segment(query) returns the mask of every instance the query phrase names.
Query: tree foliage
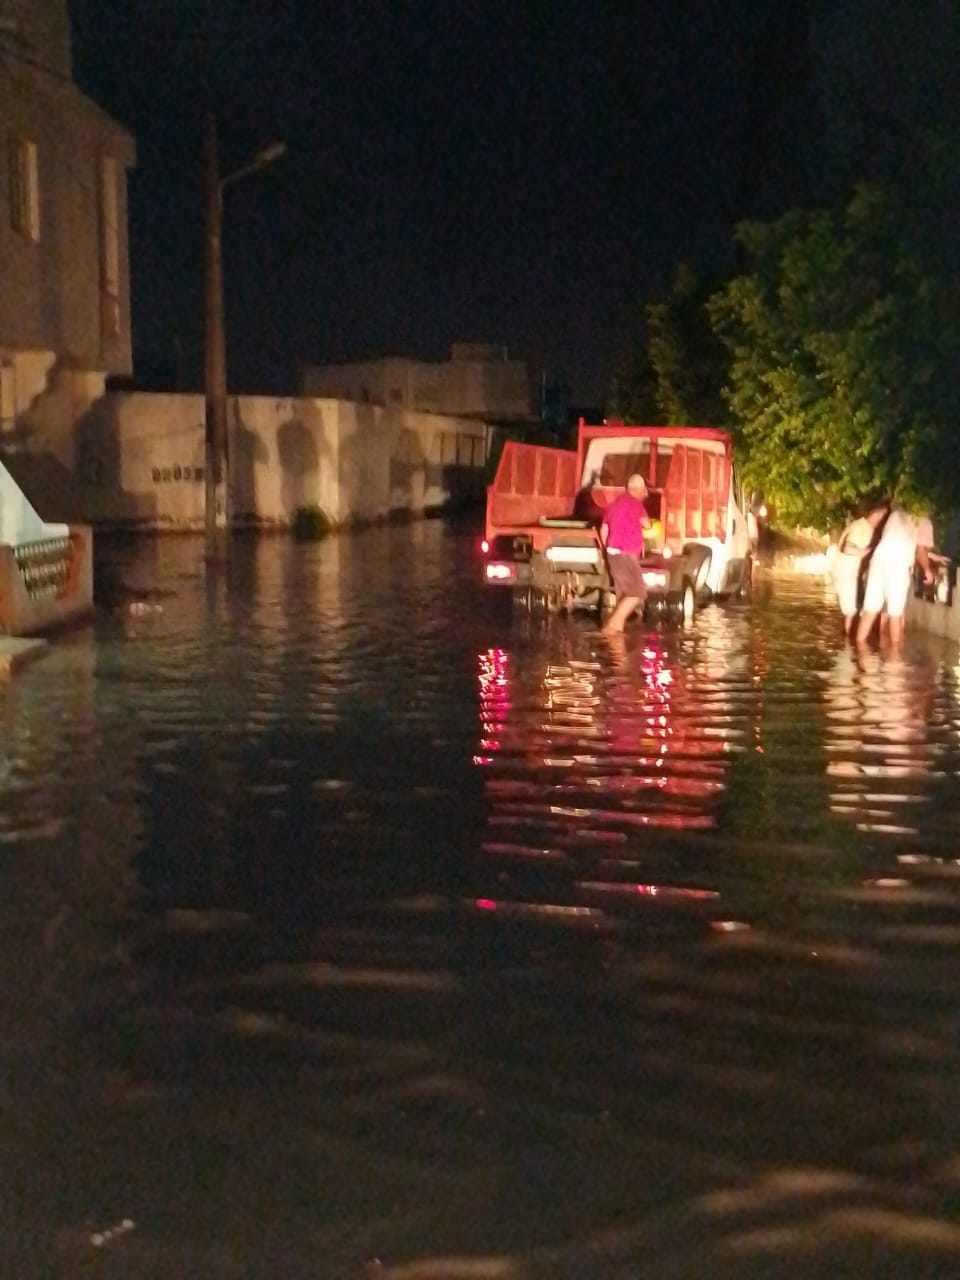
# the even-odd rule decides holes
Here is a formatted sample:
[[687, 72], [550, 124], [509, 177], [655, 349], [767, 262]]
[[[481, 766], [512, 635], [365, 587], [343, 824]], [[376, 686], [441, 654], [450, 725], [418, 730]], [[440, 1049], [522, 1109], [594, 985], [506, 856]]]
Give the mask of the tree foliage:
[[960, 495], [951, 460], [956, 446], [955, 424], [960, 406], [955, 374], [960, 347], [956, 287], [932, 268], [912, 234], [908, 211], [879, 187], [861, 186], [841, 211], [791, 212], [773, 223], [744, 223], [736, 231], [746, 267], [709, 301], [707, 309], [715, 332], [730, 356], [725, 394], [739, 439], [747, 481], [773, 499], [784, 519], [823, 527], [838, 521], [867, 494], [884, 493], [943, 512], [955, 506]]
[[618, 367], [612, 399], [613, 412], [631, 421], [654, 423], [706, 423], [719, 426], [728, 418], [728, 409], [721, 393], [727, 361], [726, 352], [713, 330], [705, 305], [717, 283], [706, 281], [687, 263], [680, 263], [669, 292], [649, 302], [644, 309], [644, 340], [632, 348]]

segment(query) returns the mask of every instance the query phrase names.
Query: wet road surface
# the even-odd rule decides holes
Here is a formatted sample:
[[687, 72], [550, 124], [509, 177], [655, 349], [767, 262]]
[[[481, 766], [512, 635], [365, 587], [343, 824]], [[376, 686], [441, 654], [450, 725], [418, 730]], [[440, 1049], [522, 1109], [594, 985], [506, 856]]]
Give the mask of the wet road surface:
[[[207, 582], [193, 538], [104, 546], [101, 578], [115, 605], [7, 687], [0, 789], [1, 1274], [19, 1277], [385, 1277], [960, 1277], [960, 841], [960, 660], [955, 646], [914, 636], [901, 656], [851, 655], [820, 583], [781, 575], [759, 581], [754, 603], [711, 606], [686, 630], [634, 628], [621, 646], [600, 639], [594, 621], [500, 613], [478, 589], [471, 534], [431, 521], [297, 546], [283, 538], [239, 542], [229, 575]], [[132, 608], [117, 584], [157, 591]]]

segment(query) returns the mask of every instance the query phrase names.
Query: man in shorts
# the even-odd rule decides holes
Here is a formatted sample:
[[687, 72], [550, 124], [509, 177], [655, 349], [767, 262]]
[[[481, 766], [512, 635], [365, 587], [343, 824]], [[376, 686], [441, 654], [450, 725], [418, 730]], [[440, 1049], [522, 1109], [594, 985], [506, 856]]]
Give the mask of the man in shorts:
[[869, 565], [861, 615], [857, 631], [857, 644], [863, 644], [868, 640], [881, 613], [885, 614], [887, 633], [891, 644], [900, 644], [904, 634], [904, 616], [915, 564], [920, 568], [927, 584], [935, 580], [928, 556], [933, 544], [932, 524], [928, 516], [913, 517], [901, 508], [894, 506], [886, 519]]
[[605, 635], [623, 632], [625, 622], [635, 609], [642, 608], [646, 595], [641, 566], [644, 549], [644, 531], [651, 525], [644, 503], [648, 490], [643, 475], [635, 473], [628, 478], [625, 493], [621, 495], [606, 509], [601, 529], [601, 538], [606, 548], [609, 566], [617, 599], [616, 607], [603, 628]]

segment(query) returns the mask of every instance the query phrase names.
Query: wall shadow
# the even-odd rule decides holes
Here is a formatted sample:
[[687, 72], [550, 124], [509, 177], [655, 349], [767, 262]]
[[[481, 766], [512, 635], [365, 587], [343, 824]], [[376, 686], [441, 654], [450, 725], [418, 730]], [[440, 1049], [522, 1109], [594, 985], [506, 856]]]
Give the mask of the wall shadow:
[[320, 459], [315, 434], [299, 419], [293, 418], [277, 427], [277, 455], [281, 473], [280, 495], [284, 516], [290, 520], [298, 508], [317, 505]]
[[244, 422], [240, 399], [234, 397], [232, 420], [229, 427], [230, 459], [230, 486], [233, 520], [240, 523], [255, 523], [259, 518], [257, 495], [256, 472], [257, 464], [266, 464], [269, 460], [269, 451], [260, 436]]

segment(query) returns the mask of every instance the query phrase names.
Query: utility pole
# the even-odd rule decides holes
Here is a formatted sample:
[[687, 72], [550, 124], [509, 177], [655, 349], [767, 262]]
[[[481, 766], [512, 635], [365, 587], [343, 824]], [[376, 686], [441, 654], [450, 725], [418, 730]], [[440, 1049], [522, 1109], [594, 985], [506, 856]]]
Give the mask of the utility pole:
[[203, 162], [205, 225], [205, 530], [207, 558], [213, 559], [217, 556], [218, 529], [229, 530], [227, 503], [228, 466], [227, 453], [226, 372], [222, 251], [223, 189], [220, 176], [216, 117], [208, 111], [204, 119]]
[[225, 177], [220, 176], [217, 122], [211, 111], [204, 118], [203, 155], [203, 178], [205, 225], [205, 527], [207, 559], [218, 559], [218, 533], [223, 531], [224, 551], [229, 544], [230, 522], [229, 465], [222, 239], [224, 192], [228, 185], [263, 169], [285, 154], [286, 144], [277, 140], [259, 150], [248, 164]]

